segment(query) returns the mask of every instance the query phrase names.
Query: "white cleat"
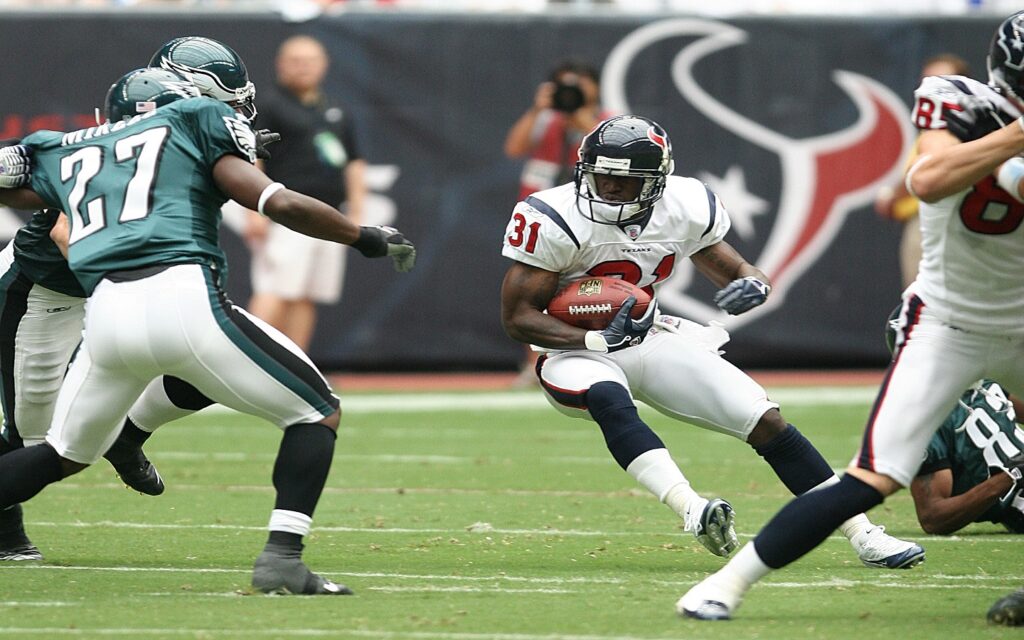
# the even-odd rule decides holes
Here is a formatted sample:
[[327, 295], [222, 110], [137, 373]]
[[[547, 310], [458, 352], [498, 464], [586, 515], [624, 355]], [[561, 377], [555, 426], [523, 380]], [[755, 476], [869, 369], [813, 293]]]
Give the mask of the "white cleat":
[[712, 575], [693, 587], [676, 602], [676, 611], [679, 616], [710, 621], [730, 620], [741, 602], [747, 588], [723, 575], [719, 572]]
[[925, 560], [925, 550], [915, 542], [901, 540], [885, 533], [885, 526], [877, 525], [850, 539], [851, 544], [856, 551], [863, 564], [869, 567], [889, 569], [909, 569]]
[[735, 512], [731, 505], [725, 500], [718, 498], [709, 500], [693, 501], [688, 507], [684, 520], [685, 524], [684, 530], [692, 532], [698, 541], [713, 554], [722, 557], [727, 557], [738, 547], [738, 541], [734, 526]]

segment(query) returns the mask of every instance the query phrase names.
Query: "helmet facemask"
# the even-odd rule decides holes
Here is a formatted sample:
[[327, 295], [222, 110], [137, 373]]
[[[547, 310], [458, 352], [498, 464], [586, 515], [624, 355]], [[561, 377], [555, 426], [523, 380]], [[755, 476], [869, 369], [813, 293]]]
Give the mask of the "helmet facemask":
[[[666, 178], [664, 174], [654, 171], [640, 171], [618, 170], [600, 166], [616, 159], [598, 157], [597, 166], [589, 165], [582, 162], [577, 163], [575, 175], [576, 192], [579, 198], [585, 201], [579, 208], [585, 217], [596, 223], [615, 225], [623, 224], [645, 215], [663, 194]], [[629, 201], [606, 200], [600, 196], [596, 176], [601, 174], [638, 178], [643, 181], [637, 197]]]

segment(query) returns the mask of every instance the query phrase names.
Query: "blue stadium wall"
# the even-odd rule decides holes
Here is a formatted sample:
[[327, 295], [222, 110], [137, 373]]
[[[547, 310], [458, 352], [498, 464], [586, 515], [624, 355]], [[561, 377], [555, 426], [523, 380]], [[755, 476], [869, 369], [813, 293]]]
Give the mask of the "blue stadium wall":
[[[392, 221], [418, 243], [420, 263], [413, 274], [397, 275], [384, 263], [349, 254], [346, 286], [341, 304], [323, 308], [311, 354], [327, 369], [372, 370], [512, 369], [522, 351], [504, 335], [499, 322], [499, 289], [508, 261], [499, 255], [505, 225], [516, 198], [520, 163], [502, 156], [506, 129], [523, 111], [555, 61], [570, 56], [588, 60], [601, 70], [606, 107], [648, 115], [665, 125], [673, 141], [677, 174], [697, 176], [718, 191], [735, 219], [728, 241], [771, 274], [777, 285], [769, 306], [738, 320], [720, 316], [709, 303], [714, 290], [683, 260], [661, 292], [662, 309], [702, 321], [721, 320], [733, 333], [727, 356], [742, 367], [867, 367], [885, 364], [882, 324], [900, 296], [898, 260], [899, 224], [877, 218], [870, 205], [876, 189], [897, 177], [913, 139], [908, 113], [923, 58], [947, 50], [962, 55], [984, 78], [984, 56], [997, 18], [923, 20], [757, 19], [718, 21], [680, 17], [647, 18], [394, 15], [355, 14], [290, 25], [268, 15], [7, 14], [0, 19], [0, 41], [5, 42], [0, 138], [19, 136], [37, 128], [72, 129], [87, 125], [113, 79], [146, 61], [159, 44], [176, 35], [199, 34], [221, 39], [239, 50], [258, 86], [272, 83], [274, 48], [286, 36], [306, 32], [325, 42], [333, 62], [326, 89], [353, 112], [367, 160], [376, 167], [373, 216]], [[243, 306], [249, 298], [248, 252], [237, 233], [225, 227], [222, 238], [231, 264], [229, 295]]]

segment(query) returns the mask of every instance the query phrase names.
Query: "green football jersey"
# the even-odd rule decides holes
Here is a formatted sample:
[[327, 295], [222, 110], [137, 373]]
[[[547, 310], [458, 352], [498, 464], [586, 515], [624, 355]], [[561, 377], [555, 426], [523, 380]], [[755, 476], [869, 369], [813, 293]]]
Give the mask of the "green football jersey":
[[58, 248], [49, 235], [60, 213], [54, 209], [45, 209], [34, 213], [29, 222], [17, 231], [14, 240], [14, 261], [32, 282], [62, 294], [78, 297], [85, 297], [85, 292]]
[[69, 265], [88, 294], [106, 273], [163, 264], [206, 263], [225, 273], [225, 258], [218, 241], [221, 206], [228, 198], [213, 183], [212, 168], [223, 155], [235, 154], [253, 163], [255, 156], [255, 137], [247, 121], [222, 102], [203, 97], [181, 100], [124, 121], [66, 133], [47, 131], [33, 133], [21, 142], [35, 149], [31, 187], [48, 205], [66, 212], [70, 224]]
[[[1003, 389], [990, 379], [964, 392], [958, 404], [935, 434], [927, 447], [924, 461], [917, 475], [931, 474], [942, 469], [950, 469], [953, 477], [952, 495], [960, 495], [989, 478], [989, 467], [1002, 466], [1002, 461], [1024, 450], [1024, 431], [1017, 426], [1015, 412]], [[974, 521], [1002, 522], [1006, 505], [997, 503]]]

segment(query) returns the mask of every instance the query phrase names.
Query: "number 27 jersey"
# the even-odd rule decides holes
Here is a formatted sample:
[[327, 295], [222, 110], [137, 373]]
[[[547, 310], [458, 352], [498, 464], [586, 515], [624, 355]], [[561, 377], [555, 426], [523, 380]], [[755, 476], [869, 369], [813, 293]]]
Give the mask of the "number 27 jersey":
[[606, 276], [619, 277], [652, 292], [671, 275], [675, 262], [721, 241], [730, 228], [729, 216], [715, 194], [697, 179], [669, 175], [663, 197], [655, 204], [651, 219], [642, 230], [638, 224], [620, 226], [594, 223], [577, 208], [588, 204], [578, 199], [572, 183], [535, 193], [516, 205], [505, 231], [502, 255], [522, 263], [559, 274], [559, 289], [574, 280], [588, 276]]
[[248, 124], [228, 106], [210, 98], [192, 98], [172, 103], [126, 121], [67, 133], [39, 131], [23, 139], [35, 152], [31, 188], [51, 207], [66, 212], [70, 225], [69, 266], [89, 294], [105, 273], [160, 264], [209, 263], [224, 273], [225, 258], [217, 240], [221, 206], [227, 199], [212, 180], [212, 168], [223, 155], [234, 154], [252, 162], [254, 158], [254, 136]]

